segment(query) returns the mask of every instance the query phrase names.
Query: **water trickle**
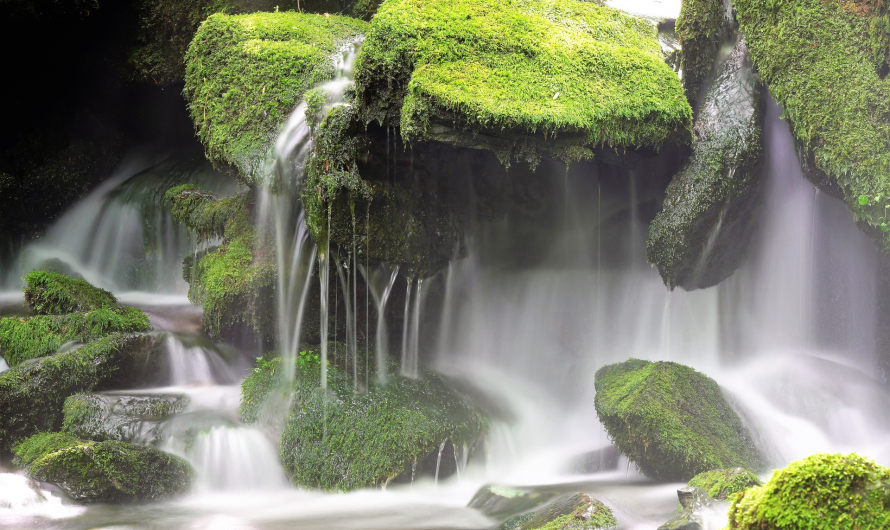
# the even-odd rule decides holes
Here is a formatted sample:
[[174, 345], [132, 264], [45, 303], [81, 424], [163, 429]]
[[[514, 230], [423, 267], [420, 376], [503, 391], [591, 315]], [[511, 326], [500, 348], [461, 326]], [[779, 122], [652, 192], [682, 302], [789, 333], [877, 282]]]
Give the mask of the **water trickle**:
[[434, 478], [434, 483], [438, 486], [441, 461], [443, 451], [448, 440], [446, 438], [439, 446], [437, 455], [435, 475]]
[[177, 386], [223, 384], [229, 384], [237, 382], [239, 378], [234, 369], [227, 364], [214, 349], [198, 346], [188, 346], [175, 336], [171, 335], [165, 340], [165, 345], [168, 356], [169, 374], [170, 385]]
[[373, 298], [377, 315], [377, 322], [375, 338], [376, 371], [379, 383], [386, 383], [386, 360], [389, 354], [388, 334], [385, 320], [386, 306], [399, 271], [399, 266], [395, 266], [390, 270], [383, 264], [369, 271], [366, 267], [361, 269], [364, 276], [366, 285], [369, 289]]

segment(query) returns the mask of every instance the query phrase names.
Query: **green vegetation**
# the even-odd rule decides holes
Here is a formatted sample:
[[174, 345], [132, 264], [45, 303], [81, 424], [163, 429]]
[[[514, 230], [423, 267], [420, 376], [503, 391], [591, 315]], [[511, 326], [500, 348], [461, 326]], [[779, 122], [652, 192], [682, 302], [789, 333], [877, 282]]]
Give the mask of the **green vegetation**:
[[817, 167], [826, 173], [839, 185], [856, 220], [873, 227], [871, 233], [879, 238], [882, 249], [890, 252], [890, 217], [890, 81], [882, 77], [888, 70], [890, 27], [887, 3], [861, 0], [792, 0], [780, 2], [764, 2], [757, 0], [734, 1], [741, 30], [747, 37], [753, 61], [772, 94], [784, 108], [784, 116], [789, 121], [793, 135], [812, 153]]
[[688, 484], [689, 487], [696, 487], [708, 494], [711, 498], [723, 501], [728, 499], [730, 495], [743, 491], [749, 487], [758, 486], [762, 484], [759, 478], [751, 472], [741, 468], [732, 468], [730, 469], [718, 469], [700, 473], [691, 479]]
[[188, 490], [191, 480], [191, 468], [183, 459], [157, 450], [114, 441], [81, 441], [65, 433], [38, 433], [17, 445], [14, 450], [18, 464], [25, 466], [29, 475], [38, 480], [56, 483], [76, 500], [91, 502], [124, 502], [158, 500], [173, 497]]
[[595, 406], [597, 414], [616, 446], [647, 476], [664, 480], [688, 480], [698, 473], [712, 469], [732, 467], [760, 470], [764, 465], [762, 459], [742, 421], [727, 402], [716, 382], [689, 367], [675, 363], [631, 359], [625, 362], [606, 366], [597, 371], [595, 378]]
[[84, 280], [50, 272], [40, 271], [33, 271], [26, 276], [25, 299], [35, 313], [42, 315], [89, 311], [114, 307], [117, 301], [115, 297], [109, 292], [93, 286]]
[[274, 302], [275, 272], [274, 246], [269, 233], [261, 238], [254, 224], [255, 192], [251, 190], [234, 196], [220, 199], [192, 185], [187, 184], [171, 188], [166, 195], [172, 206], [173, 218], [184, 224], [202, 240], [224, 238], [219, 247], [205, 253], [193, 264], [193, 258], [187, 261], [188, 269], [184, 271], [184, 278], [190, 282], [189, 299], [194, 303], [204, 304], [203, 323], [205, 331], [215, 340], [236, 340], [245, 333], [269, 341], [274, 340], [275, 330]]
[[80, 438], [96, 441], [113, 440], [143, 445], [163, 443], [164, 426], [156, 421], [165, 417], [183, 411], [189, 400], [183, 396], [171, 395], [152, 395], [140, 396], [102, 395], [94, 393], [77, 393], [67, 398], [64, 404], [62, 430]]
[[58, 351], [61, 346], [70, 341], [86, 342], [115, 332], [144, 332], [152, 330], [148, 317], [139, 309], [125, 306], [100, 309], [83, 313], [71, 313], [64, 315], [40, 315], [30, 318], [0, 318], [0, 350], [10, 366], [15, 366], [26, 360], [46, 356]]
[[[667, 142], [687, 143], [691, 137], [691, 111], [676, 75], [665, 62], [656, 37], [656, 28], [651, 23], [593, 3], [570, 0], [388, 0], [381, 5], [373, 20], [356, 65], [356, 89], [365, 122], [375, 120], [387, 125], [399, 125], [404, 139], [439, 139], [460, 144], [460, 137], [479, 135], [473, 142], [488, 142], [505, 164], [516, 157], [536, 164], [542, 150], [567, 161], [591, 157], [594, 146], [658, 146]], [[473, 133], [455, 134], [454, 129]]]
[[601, 530], [615, 527], [618, 523], [611, 510], [601, 502], [583, 493], [573, 493], [560, 496], [552, 502], [534, 512], [523, 514], [510, 518], [501, 525], [497, 530]]
[[656, 265], [666, 285], [672, 289], [678, 286], [688, 290], [713, 286], [732, 274], [742, 262], [753, 232], [753, 218], [760, 187], [761, 145], [761, 85], [748, 59], [746, 45], [743, 39], [735, 47], [706, 94], [695, 124], [696, 138], [691, 156], [678, 174], [673, 177], [666, 191], [663, 208], [650, 225], [647, 246], [647, 259]]
[[697, 101], [703, 83], [711, 72], [718, 53], [721, 41], [728, 31], [723, 0], [687, 0], [682, 3], [680, 14], [676, 21], [676, 33], [682, 48], [680, 66], [683, 73], [683, 82], [689, 101]]
[[116, 333], [95, 340], [79, 349], [37, 359], [17, 366], [0, 374], [0, 434], [0, 452], [8, 451], [14, 443], [37, 432], [56, 430], [61, 426], [63, 405], [67, 397], [78, 392], [118, 388], [133, 388], [142, 385], [151, 385], [161, 368], [161, 355], [157, 354], [161, 344], [159, 338], [146, 334], [124, 334]]
[[369, 393], [356, 393], [351, 377], [332, 365], [328, 367], [328, 387], [326, 392], [319, 387], [320, 365], [310, 362], [298, 363], [297, 374], [292, 388], [285, 388], [281, 358], [259, 359], [257, 367], [242, 385], [241, 417], [247, 424], [259, 421], [268, 396], [292, 391], [294, 397], [280, 444], [281, 459], [289, 478], [295, 485], [328, 490], [345, 490], [384, 485], [439, 447], [443, 441], [450, 440], [457, 446], [466, 443], [470, 445], [486, 430], [486, 422], [479, 411], [447, 386], [440, 377], [425, 373], [423, 379], [410, 379], [392, 375], [387, 386], [372, 384]]
[[811, 530], [829, 528], [836, 530], [876, 530], [890, 527], [890, 470], [856, 454], [817, 454], [795, 462], [776, 472], [766, 484], [750, 488], [732, 497], [728, 530]]
[[267, 152], [281, 126], [309, 88], [318, 83], [332, 78], [335, 73], [334, 54], [345, 44], [358, 38], [366, 29], [366, 22], [339, 16], [325, 16], [295, 13], [257, 13], [232, 16], [221, 14], [212, 15], [201, 25], [186, 54], [185, 94], [188, 101], [191, 116], [208, 156], [215, 164], [232, 169], [248, 183], [261, 183]]

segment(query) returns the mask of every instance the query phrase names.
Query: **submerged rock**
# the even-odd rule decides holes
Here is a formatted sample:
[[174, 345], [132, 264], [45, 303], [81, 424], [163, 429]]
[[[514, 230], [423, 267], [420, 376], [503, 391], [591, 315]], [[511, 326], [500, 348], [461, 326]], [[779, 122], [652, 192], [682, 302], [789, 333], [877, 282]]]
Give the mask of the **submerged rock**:
[[79, 438], [97, 441], [113, 440], [140, 445], [158, 445], [165, 441], [166, 435], [164, 420], [170, 415], [181, 412], [188, 403], [188, 398], [180, 395], [133, 395], [78, 393], [67, 398], [64, 404], [62, 430]]
[[469, 502], [468, 507], [478, 510], [488, 516], [495, 518], [503, 518], [531, 510], [551, 500], [556, 496], [557, 492], [545, 489], [528, 490], [502, 486], [492, 485], [481, 488]]
[[758, 477], [749, 471], [738, 467], [727, 469], [717, 469], [698, 474], [689, 481], [688, 486], [701, 489], [713, 499], [721, 501], [727, 500], [730, 495], [743, 491], [747, 488], [763, 484]]
[[890, 508], [887, 500], [890, 496], [890, 470], [856, 454], [815, 454], [777, 471], [766, 484], [749, 488], [732, 498], [728, 530], [751, 530], [767, 528], [784, 529], [798, 528], [867, 529], [890, 528]]
[[675, 516], [668, 522], [658, 527], [658, 530], [703, 530], [703, 519], [701, 514], [701, 510], [711, 505], [712, 501], [708, 494], [697, 487], [687, 487], [677, 490], [678, 497], [681, 505], [681, 512]]
[[317, 357], [308, 354], [298, 357], [295, 379], [291, 388], [285, 386], [281, 358], [258, 361], [258, 366], [242, 385], [241, 416], [245, 424], [264, 423], [263, 412], [270, 402], [279, 399], [289, 407], [281, 438], [280, 456], [289, 479], [297, 486], [342, 491], [365, 487], [386, 485], [406, 471], [410, 476], [412, 466], [438, 450], [446, 440], [457, 446], [472, 446], [488, 426], [480, 412], [448, 386], [440, 377], [427, 372], [420, 380], [391, 375], [386, 385], [378, 385], [372, 379], [369, 391], [357, 394], [351, 376], [330, 364], [327, 371], [327, 391], [320, 388], [320, 365]]
[[317, 83], [331, 79], [336, 71], [333, 56], [345, 44], [359, 38], [366, 28], [365, 22], [347, 17], [284, 12], [229, 16], [224, 14], [214, 14], [201, 25], [186, 54], [185, 96], [189, 102], [190, 114], [209, 158], [216, 165], [232, 169], [234, 173], [248, 183], [258, 184], [263, 181], [267, 150], [272, 145], [279, 129], [307, 90]]
[[543, 153], [566, 161], [589, 158], [598, 146], [639, 146], [689, 142], [691, 129], [691, 111], [675, 73], [665, 64], [654, 24], [590, 2], [567, 0], [557, 3], [540, 0], [510, 4], [494, 0], [439, 0], [427, 1], [393, 0], [383, 3], [374, 17], [356, 65], [356, 91], [364, 120], [399, 127], [405, 140], [438, 140], [460, 146], [493, 149], [505, 164], [513, 160], [536, 162]]
[[81, 279], [45, 271], [32, 271], [26, 277], [25, 299], [35, 313], [43, 315], [90, 311], [115, 307], [117, 302], [116, 298], [109, 292], [96, 287]]
[[805, 147], [815, 163], [840, 189], [856, 220], [879, 229], [869, 231], [883, 251], [890, 251], [890, 223], [887, 218], [887, 207], [890, 196], [890, 89], [885, 75], [890, 71], [890, 28], [887, 2], [825, 2], [821, 0], [790, 0], [774, 4], [753, 0], [734, 1], [741, 32], [746, 35], [752, 59], [770, 92], [783, 107], [783, 118], [790, 122], [792, 135]]
[[29, 475], [35, 479], [56, 484], [76, 500], [87, 502], [108, 502], [112, 503], [163, 500], [186, 492], [190, 487], [192, 469], [185, 460], [155, 449], [136, 446], [116, 441], [84, 441], [64, 433], [41, 433], [33, 436], [14, 447], [17, 464], [25, 466]]
[[116, 333], [95, 340], [81, 348], [25, 362], [0, 374], [0, 439], [0, 452], [8, 451], [14, 443], [36, 432], [55, 430], [61, 426], [63, 405], [67, 397], [78, 392], [123, 388], [136, 388], [150, 386], [157, 382], [163, 361], [162, 342], [159, 337], [147, 334], [124, 334]]
[[617, 521], [609, 508], [599, 501], [584, 493], [573, 493], [560, 496], [547, 505], [534, 512], [517, 516], [507, 520], [497, 530], [560, 530], [564, 529], [583, 530], [599, 530], [612, 528], [617, 526]]
[[753, 215], [760, 187], [761, 143], [761, 86], [748, 58], [745, 41], [741, 40], [732, 51], [706, 95], [701, 107], [695, 129], [697, 137], [694, 143], [692, 156], [668, 186], [662, 210], [650, 224], [647, 251], [648, 260], [656, 265], [666, 285], [672, 289], [678, 286], [688, 290], [713, 286], [732, 274], [741, 263], [753, 232]]
[[759, 470], [764, 467], [763, 458], [753, 442], [751, 435], [735, 411], [730, 407], [716, 382], [687, 366], [669, 362], [654, 362], [632, 359], [625, 362], [606, 366], [597, 371], [595, 378], [595, 406], [598, 416], [615, 444], [645, 475], [662, 480], [688, 480], [699, 473], [716, 468], [737, 467]]

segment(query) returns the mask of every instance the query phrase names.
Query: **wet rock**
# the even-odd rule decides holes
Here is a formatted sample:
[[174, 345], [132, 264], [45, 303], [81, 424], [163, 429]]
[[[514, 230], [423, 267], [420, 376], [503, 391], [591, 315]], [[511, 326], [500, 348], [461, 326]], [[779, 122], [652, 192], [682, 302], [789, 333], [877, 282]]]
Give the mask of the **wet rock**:
[[606, 366], [597, 371], [595, 378], [596, 395], [594, 404], [599, 418], [614, 443], [645, 475], [662, 480], [688, 480], [697, 474], [711, 469], [733, 467], [760, 470], [764, 468], [763, 457], [754, 444], [750, 432], [727, 402], [716, 382], [687, 366], [669, 362], [654, 362], [632, 359], [625, 362]]
[[613, 444], [603, 448], [578, 455], [569, 460], [564, 469], [566, 472], [576, 474], [587, 474], [613, 470], [618, 469], [618, 461], [620, 453]]
[[713, 500], [703, 491], [696, 487], [687, 487], [677, 490], [678, 497], [682, 508], [681, 512], [666, 523], [658, 527], [658, 530], [703, 530], [703, 519], [700, 513], [701, 509], [711, 505]]
[[78, 392], [82, 392], [126, 388], [143, 388], [157, 383], [161, 375], [164, 356], [161, 338], [150, 334], [111, 334], [77, 349], [25, 362], [0, 374], [0, 439], [0, 452], [8, 451], [14, 443], [36, 432], [56, 430], [61, 426], [63, 417], [62, 409], [66, 398]]
[[713, 499], [721, 501], [725, 501], [731, 495], [745, 490], [750, 487], [757, 486], [762, 484], [759, 478], [749, 471], [738, 467], [727, 469], [717, 469], [698, 474], [689, 481], [688, 486], [700, 489], [706, 493]]
[[114, 503], [161, 500], [180, 495], [190, 488], [192, 469], [185, 460], [158, 450], [115, 441], [84, 441], [64, 433], [41, 433], [27, 439], [14, 448], [17, 463], [25, 467], [29, 475], [35, 479], [56, 484], [74, 499], [85, 502], [105, 502]]
[[531, 510], [549, 501], [559, 494], [557, 492], [544, 489], [534, 490], [519, 489], [506, 486], [491, 485], [481, 488], [469, 502], [468, 507], [478, 510], [484, 514], [494, 518], [503, 518]]
[[683, 77], [683, 82], [687, 97], [692, 102], [698, 102], [702, 87], [714, 68], [721, 43], [731, 38], [733, 31], [732, 13], [727, 11], [729, 4], [721, 0], [687, 0], [682, 3], [681, 12], [676, 21], [675, 30], [681, 47], [680, 56], [680, 67]]
[[708, 91], [702, 104], [695, 127], [696, 136], [691, 157], [667, 188], [663, 208], [650, 225], [647, 246], [647, 259], [656, 265], [666, 285], [672, 289], [678, 286], [690, 290], [713, 286], [732, 274], [741, 264], [753, 232], [753, 220], [760, 186], [761, 146], [761, 89], [759, 80], [749, 61], [745, 41], [741, 40], [735, 47]]
[[79, 438], [96, 441], [114, 440], [144, 446], [161, 444], [167, 437], [164, 420], [170, 415], [182, 412], [188, 403], [188, 397], [180, 395], [132, 395], [79, 393], [66, 398], [63, 410], [64, 416], [62, 430]]
[[558, 497], [547, 505], [530, 514], [523, 514], [507, 520], [497, 530], [552, 530], [568, 528], [582, 530], [610, 529], [618, 525], [610, 508], [585, 493], [570, 493]]

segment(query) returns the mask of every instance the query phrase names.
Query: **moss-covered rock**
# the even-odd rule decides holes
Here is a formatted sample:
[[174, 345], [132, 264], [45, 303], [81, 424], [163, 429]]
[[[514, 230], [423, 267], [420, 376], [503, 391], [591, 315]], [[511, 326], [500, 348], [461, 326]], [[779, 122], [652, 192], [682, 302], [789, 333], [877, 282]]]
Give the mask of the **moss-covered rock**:
[[295, 485], [328, 490], [344, 490], [385, 485], [433, 452], [447, 440], [458, 446], [463, 444], [472, 445], [486, 430], [487, 422], [476, 408], [462, 398], [439, 377], [427, 372], [422, 379], [410, 379], [391, 375], [388, 384], [380, 386], [372, 382], [368, 393], [357, 393], [349, 376], [333, 366], [329, 366], [327, 392], [319, 387], [320, 366], [316, 356], [300, 356], [297, 360], [297, 374], [292, 389], [282, 389], [284, 379], [280, 358], [258, 360], [258, 366], [242, 385], [241, 417], [247, 424], [260, 421], [264, 404], [269, 397], [294, 392], [280, 445], [280, 455], [288, 477]]
[[148, 317], [141, 309], [123, 306], [99, 309], [83, 313], [71, 313], [64, 315], [40, 315], [29, 318], [0, 318], [0, 351], [10, 366], [15, 366], [26, 360], [46, 356], [58, 351], [61, 346], [70, 341], [85, 342], [113, 333], [126, 332], [144, 332], [152, 330]]
[[667, 142], [686, 143], [691, 135], [691, 112], [676, 75], [663, 60], [655, 25], [592, 2], [537, 0], [505, 2], [497, 0], [390, 0], [383, 2], [373, 20], [356, 65], [356, 89], [365, 121], [375, 120], [388, 125], [399, 125], [404, 139], [434, 139], [471, 147], [488, 147], [498, 152], [503, 161], [538, 159], [542, 151], [566, 161], [592, 157], [592, 148], [602, 145], [617, 146], [660, 145]]
[[109, 292], [94, 286], [84, 280], [46, 271], [32, 271], [25, 277], [26, 287], [24, 291], [25, 299], [34, 312], [43, 315], [90, 311], [114, 307], [117, 302], [116, 298]]
[[55, 483], [76, 500], [87, 502], [110, 502], [114, 503], [159, 500], [174, 497], [187, 491], [191, 483], [192, 468], [182, 459], [155, 449], [137, 446], [115, 441], [96, 442], [79, 440], [66, 433], [39, 433], [23, 441], [14, 448], [18, 464], [25, 466], [29, 475], [38, 480]]
[[555, 491], [543, 489], [529, 490], [503, 486], [492, 485], [481, 488], [469, 502], [468, 507], [478, 510], [489, 517], [502, 518], [529, 511], [551, 500], [558, 495]]
[[678, 489], [677, 493], [681, 508], [679, 512], [666, 523], [658, 527], [658, 530], [702, 530], [706, 527], [702, 513], [703, 509], [713, 505], [713, 500], [701, 488], [688, 486], [683, 488]]
[[890, 527], [890, 470], [856, 454], [817, 454], [791, 464], [783, 469], [776, 471], [766, 484], [748, 489], [733, 497], [729, 513], [729, 530], [773, 529], [778, 530], [830, 528], [840, 530], [876, 530]]
[[617, 522], [611, 510], [601, 502], [584, 493], [571, 493], [559, 496], [547, 505], [534, 512], [517, 516], [507, 520], [497, 530], [603, 530], [617, 527]]
[[671, 362], [653, 362], [631, 359], [625, 362], [606, 366], [597, 371], [595, 378], [595, 406], [597, 414], [616, 446], [647, 476], [665, 480], [688, 480], [697, 474], [711, 469], [733, 467], [760, 470], [764, 467], [763, 459], [743, 422], [727, 402], [719, 386], [713, 380], [689, 367]]
[[72, 394], [85, 391], [143, 387], [155, 384], [161, 371], [163, 355], [161, 351], [162, 343], [158, 337], [148, 334], [124, 334], [116, 333], [95, 340], [81, 348], [25, 362], [0, 374], [0, 434], [0, 452], [8, 451], [14, 443], [36, 432], [56, 430], [62, 425], [64, 400]]
[[323, 16], [291, 13], [261, 13], [234, 16], [219, 14], [211, 16], [201, 25], [186, 54], [186, 81], [185, 92], [191, 116], [208, 156], [215, 164], [232, 169], [247, 182], [258, 183], [262, 181], [267, 151], [274, 140], [280, 127], [300, 101], [304, 93], [315, 84], [332, 78], [335, 73], [334, 54], [345, 44], [359, 38], [366, 28], [366, 22], [341, 16]]
[[668, 186], [662, 210], [650, 224], [647, 251], [648, 260], [656, 265], [666, 285], [672, 289], [677, 286], [690, 290], [713, 286], [732, 274], [742, 262], [753, 232], [753, 215], [760, 187], [761, 148], [761, 86], [749, 62], [745, 41], [741, 40], [732, 51], [706, 95], [697, 118], [692, 156]]
[[697, 487], [709, 495], [712, 499], [723, 501], [728, 499], [730, 495], [743, 491], [749, 487], [758, 486], [762, 484], [759, 478], [754, 474], [744, 469], [738, 467], [727, 469], [716, 469], [701, 473], [692, 478], [688, 483], [688, 487]]
[[697, 101], [704, 82], [711, 72], [716, 61], [721, 42], [727, 39], [731, 32], [730, 15], [726, 10], [728, 4], [721, 0], [687, 0], [682, 3], [680, 14], [676, 21], [675, 29], [682, 49], [680, 56], [680, 66], [683, 76], [683, 83], [689, 101]]
[[827, 174], [842, 190], [856, 220], [884, 231], [878, 238], [880, 247], [890, 252], [890, 222], [888, 218], [890, 190], [890, 82], [884, 77], [890, 68], [890, 21], [887, 2], [800, 0], [773, 2], [742, 0], [734, 2], [741, 30], [747, 37], [753, 61], [772, 94], [783, 107], [793, 135], [812, 153], [816, 166]]
[[166, 437], [163, 420], [172, 414], [182, 412], [188, 403], [188, 398], [180, 395], [131, 395], [84, 393], [77, 393], [67, 398], [64, 404], [62, 430], [78, 438], [99, 441], [111, 440], [140, 445], [157, 445], [163, 443]]

